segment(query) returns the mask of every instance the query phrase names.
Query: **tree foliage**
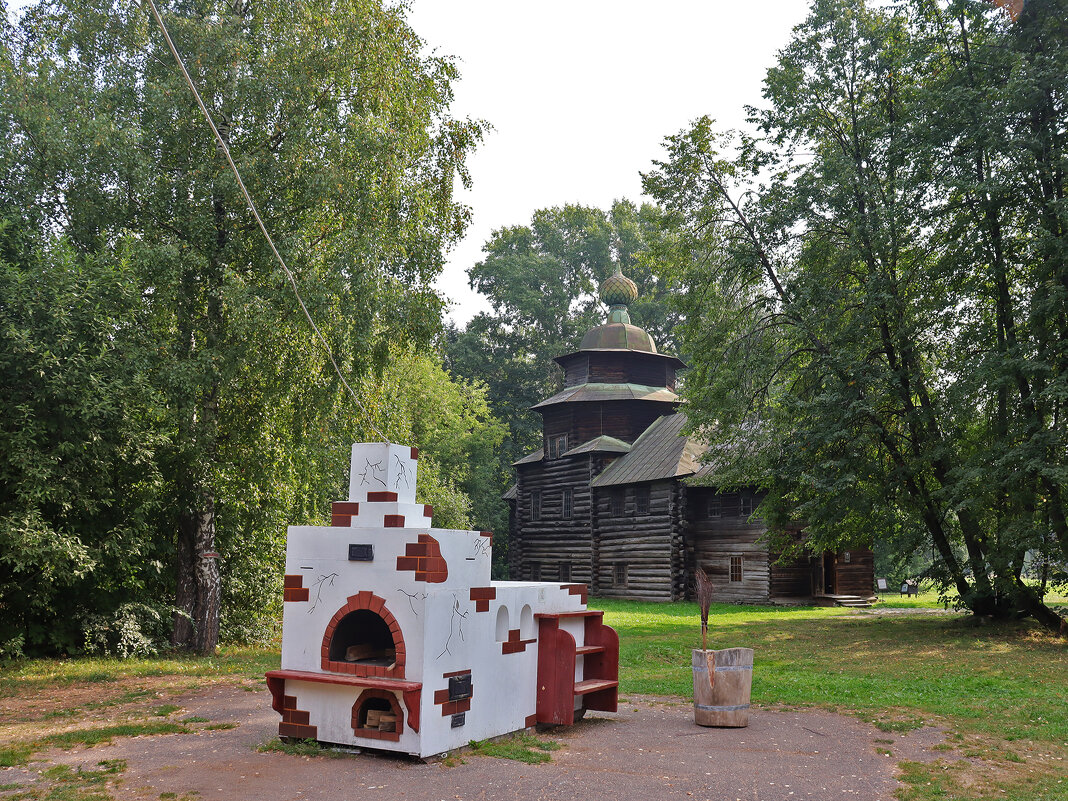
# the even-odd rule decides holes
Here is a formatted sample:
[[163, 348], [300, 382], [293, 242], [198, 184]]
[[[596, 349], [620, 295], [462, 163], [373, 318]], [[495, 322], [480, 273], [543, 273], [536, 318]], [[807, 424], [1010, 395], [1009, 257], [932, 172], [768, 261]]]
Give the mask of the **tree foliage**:
[[1054, 629], [1064, 625], [1023, 573], [1029, 557], [1068, 565], [1065, 507], [1068, 323], [1068, 154], [1064, 132], [1068, 117], [1068, 10], [1061, 0], [1031, 1], [1017, 23], [986, 3], [964, 0], [869, 6], [857, 0], [817, 0], [763, 84], [766, 106], [752, 111], [759, 135], [729, 138], [705, 118], [667, 141], [668, 158], [646, 177], [646, 189], [663, 204], [668, 234], [662, 252], [682, 293], [683, 336], [696, 366], [686, 383], [693, 423], [715, 444], [723, 480], [739, 482], [756, 475], [770, 492], [761, 511], [778, 527], [802, 520], [816, 548], [888, 538], [900, 554], [934, 551], [933, 578], [961, 603], [979, 614], [1032, 614]]
[[445, 370], [439, 355], [409, 351], [395, 355], [374, 388], [368, 387], [368, 392], [378, 394], [377, 405], [384, 415], [382, 423], [394, 441], [420, 443], [419, 473], [420, 491], [426, 502], [434, 505], [434, 525], [443, 528], [468, 528], [473, 525], [484, 528], [496, 499], [494, 492], [501, 480], [495, 471], [506, 430], [504, 424], [492, 414], [485, 385], [454, 378]]
[[[108, 0], [42, 0], [4, 28], [0, 45], [0, 177], [9, 215], [27, 239], [7, 276], [22, 307], [11, 307], [11, 336], [27, 342], [13, 371], [45, 370], [24, 405], [15, 435], [41, 428], [62, 451], [87, 441], [102, 450], [97, 475], [78, 478], [99, 462], [89, 450], [55, 464], [54, 492], [81, 499], [92, 522], [68, 523], [58, 507], [20, 487], [9, 492], [0, 516], [20, 523], [3, 536], [20, 536], [24, 553], [52, 529], [78, 540], [89, 528], [130, 533], [147, 551], [113, 545], [114, 593], [105, 599], [93, 566], [88, 608], [104, 610], [147, 596], [159, 607], [161, 594], [145, 587], [144, 564], [161, 565], [156, 583], [175, 592], [174, 641], [206, 652], [215, 647], [221, 570], [225, 633], [248, 631], [271, 606], [270, 595], [284, 524], [318, 516], [339, 485], [337, 442], [377, 438], [366, 415], [351, 402], [307, 327], [147, 9]], [[403, 342], [428, 347], [439, 327], [441, 303], [430, 284], [441, 267], [443, 249], [462, 232], [468, 213], [453, 198], [453, 184], [482, 128], [448, 115], [456, 69], [448, 60], [420, 55], [422, 41], [407, 27], [402, 9], [371, 1], [248, 2], [164, 2], [163, 16], [308, 304], [345, 371], [356, 376], [382, 367]], [[30, 466], [35, 443], [2, 456], [31, 482], [43, 483]], [[72, 387], [68, 430], [57, 434], [62, 411], [53, 394], [58, 384]], [[44, 308], [67, 292], [72, 316], [50, 319]], [[47, 342], [84, 322], [57, 350]], [[41, 284], [53, 272], [63, 280], [50, 289]], [[97, 446], [95, 424], [109, 431]], [[77, 481], [97, 482], [83, 496]], [[96, 393], [75, 384], [86, 377]]]
[[163, 433], [151, 429], [150, 418], [162, 412], [159, 396], [138, 371], [152, 355], [136, 340], [139, 299], [136, 278], [126, 266], [103, 265], [95, 259], [79, 259], [59, 241], [46, 252], [35, 250], [28, 232], [8, 217], [0, 221], [0, 400], [3, 410], [0, 428], [0, 654], [32, 647], [65, 650], [80, 648], [89, 610], [83, 602], [91, 596], [99, 608], [117, 608], [127, 594], [163, 594], [166, 583], [160, 575], [162, 553], [151, 537], [162, 481], [153, 453], [163, 444]]

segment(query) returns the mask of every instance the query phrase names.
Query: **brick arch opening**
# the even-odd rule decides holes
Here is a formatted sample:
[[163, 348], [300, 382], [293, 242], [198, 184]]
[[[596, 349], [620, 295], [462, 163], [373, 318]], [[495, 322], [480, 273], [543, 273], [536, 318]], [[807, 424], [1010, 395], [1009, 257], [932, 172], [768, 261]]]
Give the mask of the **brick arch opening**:
[[[360, 695], [352, 707], [351, 718], [351, 723], [354, 734], [358, 737], [396, 741], [400, 739], [400, 735], [403, 729], [405, 719], [403, 710], [395, 694], [387, 691], [375, 689], [366, 689]], [[387, 731], [376, 728], [368, 727], [368, 714], [370, 710], [389, 711], [397, 718], [394, 724], [387, 724]]]
[[[347, 599], [347, 603], [335, 613], [327, 627], [322, 641], [321, 664], [323, 670], [365, 677], [385, 677], [403, 679], [405, 675], [406, 648], [399, 623], [386, 607], [385, 600], [367, 591], [363, 591]], [[345, 658], [349, 652], [354, 658]]]

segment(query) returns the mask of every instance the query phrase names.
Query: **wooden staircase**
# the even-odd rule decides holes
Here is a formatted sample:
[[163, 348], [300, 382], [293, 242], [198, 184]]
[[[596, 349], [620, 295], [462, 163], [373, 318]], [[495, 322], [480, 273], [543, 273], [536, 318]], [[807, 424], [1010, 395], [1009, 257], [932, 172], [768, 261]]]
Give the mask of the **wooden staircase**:
[[585, 611], [535, 615], [539, 625], [536, 718], [538, 723], [553, 725], [571, 725], [585, 710], [616, 711], [618, 691], [618, 634], [603, 623], [603, 611]]

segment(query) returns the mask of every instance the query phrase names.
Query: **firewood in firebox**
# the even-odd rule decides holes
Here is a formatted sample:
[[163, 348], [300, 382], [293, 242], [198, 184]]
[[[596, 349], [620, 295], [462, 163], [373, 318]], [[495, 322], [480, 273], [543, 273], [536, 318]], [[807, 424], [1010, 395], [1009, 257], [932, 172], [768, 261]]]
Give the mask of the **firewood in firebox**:
[[379, 730], [386, 732], [396, 732], [396, 721], [397, 719], [395, 714], [383, 713], [379, 718]]
[[345, 660], [351, 662], [370, 657], [375, 653], [375, 649], [370, 644], [363, 643], [349, 646], [345, 653]]

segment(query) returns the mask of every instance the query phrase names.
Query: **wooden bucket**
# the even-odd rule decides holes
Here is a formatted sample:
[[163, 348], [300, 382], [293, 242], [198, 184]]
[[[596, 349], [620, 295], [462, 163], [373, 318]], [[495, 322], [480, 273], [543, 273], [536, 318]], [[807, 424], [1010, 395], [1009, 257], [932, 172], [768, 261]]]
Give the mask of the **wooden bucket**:
[[748, 723], [754, 650], [749, 648], [732, 648], [712, 651], [694, 649], [692, 653], [695, 722], [699, 725], [713, 727], [746, 727]]

